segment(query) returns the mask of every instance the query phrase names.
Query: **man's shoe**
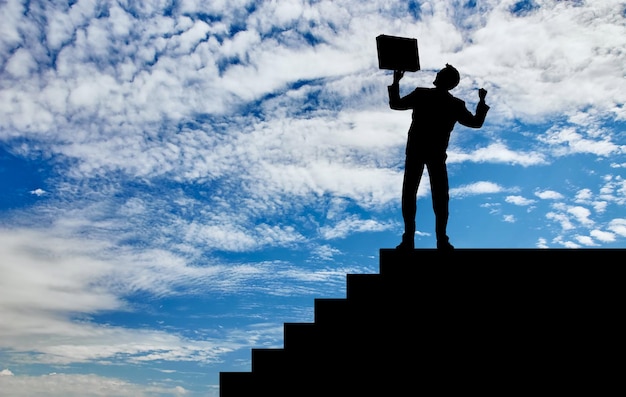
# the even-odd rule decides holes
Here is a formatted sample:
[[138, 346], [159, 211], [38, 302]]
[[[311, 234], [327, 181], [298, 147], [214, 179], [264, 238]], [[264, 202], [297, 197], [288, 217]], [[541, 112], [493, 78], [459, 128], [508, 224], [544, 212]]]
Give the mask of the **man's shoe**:
[[414, 245], [407, 241], [402, 241], [396, 248], [397, 250], [406, 251], [410, 251], [414, 250]]
[[452, 251], [454, 250], [454, 246], [449, 243], [449, 241], [444, 241], [446, 242], [437, 242], [437, 249], [443, 251]]

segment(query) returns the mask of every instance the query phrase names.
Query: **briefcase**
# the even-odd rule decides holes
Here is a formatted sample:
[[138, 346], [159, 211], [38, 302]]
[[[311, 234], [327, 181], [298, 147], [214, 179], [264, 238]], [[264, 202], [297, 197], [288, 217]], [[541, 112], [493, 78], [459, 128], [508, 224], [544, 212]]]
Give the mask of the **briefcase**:
[[376, 37], [377, 48], [379, 67], [381, 69], [408, 71], [416, 71], [420, 70], [417, 39], [386, 35], [383, 34]]

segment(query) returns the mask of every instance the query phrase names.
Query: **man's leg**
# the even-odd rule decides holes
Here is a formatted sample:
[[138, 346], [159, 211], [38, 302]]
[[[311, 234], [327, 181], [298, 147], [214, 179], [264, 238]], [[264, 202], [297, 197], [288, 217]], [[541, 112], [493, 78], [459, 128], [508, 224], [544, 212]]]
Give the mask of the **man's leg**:
[[447, 235], [447, 226], [449, 214], [449, 187], [446, 163], [444, 159], [437, 161], [432, 161], [428, 163], [428, 167], [435, 218], [436, 226], [435, 224], [437, 243], [437, 247], [441, 249], [453, 249], [454, 247], [449, 243], [449, 239]]
[[415, 222], [416, 210], [416, 199], [417, 192], [423, 171], [424, 167], [424, 163], [415, 159], [408, 155], [405, 162], [405, 169], [402, 190], [402, 213], [404, 224], [404, 233], [402, 237], [402, 243], [396, 248], [414, 249]]

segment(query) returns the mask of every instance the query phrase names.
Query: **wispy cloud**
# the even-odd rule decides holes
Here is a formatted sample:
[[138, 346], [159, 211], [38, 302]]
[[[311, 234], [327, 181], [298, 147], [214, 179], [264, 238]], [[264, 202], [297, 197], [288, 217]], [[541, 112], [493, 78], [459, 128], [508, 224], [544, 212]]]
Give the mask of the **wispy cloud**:
[[508, 190], [499, 185], [495, 183], [487, 181], [481, 181], [459, 187], [450, 189], [450, 196], [459, 196], [478, 195], [483, 194], [498, 193], [507, 191]]
[[323, 226], [320, 231], [324, 239], [329, 239], [344, 238], [351, 234], [362, 232], [379, 232], [399, 227], [396, 223], [390, 222], [382, 222], [370, 219], [360, 219], [356, 216], [352, 216], [342, 220], [331, 226]]
[[586, 138], [574, 127], [569, 127], [563, 128], [557, 127], [553, 127], [542, 136], [539, 139], [549, 145], [555, 155], [560, 156], [578, 153], [588, 153], [600, 156], [607, 156], [616, 153], [626, 153], [626, 146], [614, 144], [611, 140], [611, 131], [596, 131], [596, 134], [592, 130], [590, 135], [594, 135], [593, 139]]
[[49, 394], [52, 390], [59, 395], [70, 396], [86, 396], [90, 397], [107, 396], [131, 397], [155, 395], [182, 396], [188, 395], [188, 391], [183, 386], [159, 385], [145, 386], [131, 383], [125, 380], [95, 375], [63, 374], [52, 373], [47, 375], [37, 376], [24, 376], [18, 375], [0, 376], [0, 384], [4, 392], [11, 396], [20, 397]]
[[511, 150], [501, 143], [493, 143], [486, 147], [477, 149], [470, 153], [459, 153], [451, 151], [449, 155], [449, 163], [469, 161], [479, 163], [487, 162], [492, 163], [501, 163], [513, 165], [520, 165], [525, 167], [529, 166], [547, 164], [544, 154], [533, 152], [523, 152]]
[[[162, 330], [137, 329], [97, 324], [80, 319], [113, 311], [132, 312], [137, 310], [129, 299], [133, 294], [143, 292], [155, 297], [202, 293], [240, 293], [258, 288], [264, 289], [261, 279], [269, 277], [277, 281], [282, 277], [306, 283], [312, 280], [340, 280], [350, 269], [307, 271], [303, 269], [297, 271], [279, 264], [189, 266], [183, 258], [173, 256], [170, 252], [154, 250], [138, 250], [126, 252], [106, 246], [96, 241], [61, 238], [26, 230], [2, 231], [0, 250], [3, 260], [0, 267], [4, 276], [0, 282], [0, 313], [4, 320], [0, 328], [2, 335], [2, 348], [11, 351], [15, 359], [25, 363], [36, 362], [54, 364], [113, 361], [136, 362], [165, 360], [211, 362], [218, 361], [223, 354], [254, 343], [255, 335], [243, 336], [236, 330], [229, 336], [224, 334], [219, 339], [190, 339]], [[303, 288], [298, 290], [297, 283], [284, 283], [295, 285], [288, 290], [271, 292], [289, 295], [312, 293]]]

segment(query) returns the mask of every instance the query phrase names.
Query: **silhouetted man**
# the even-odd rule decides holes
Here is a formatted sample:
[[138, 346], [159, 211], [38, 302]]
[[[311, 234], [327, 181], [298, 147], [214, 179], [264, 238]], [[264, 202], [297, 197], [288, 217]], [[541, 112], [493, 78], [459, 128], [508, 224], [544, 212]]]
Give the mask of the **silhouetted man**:
[[446, 230], [448, 220], [449, 188], [446, 164], [448, 146], [450, 135], [456, 122], [471, 128], [479, 128], [483, 125], [489, 106], [484, 102], [487, 91], [482, 88], [478, 91], [479, 99], [475, 116], [465, 107], [465, 103], [448, 92], [459, 84], [460, 78], [458, 71], [447, 63], [445, 68], [438, 72], [434, 81], [434, 88], [417, 87], [414, 91], [404, 97], [400, 98], [399, 82], [405, 72], [395, 70], [392, 84], [388, 88], [390, 107], [395, 110], [413, 110], [412, 121], [408, 134], [404, 177], [402, 191], [402, 214], [404, 222], [404, 232], [401, 243], [396, 249], [414, 250], [415, 219], [416, 211], [416, 196], [423, 171], [426, 165], [429, 174], [433, 206], [436, 222], [437, 249], [452, 250]]

